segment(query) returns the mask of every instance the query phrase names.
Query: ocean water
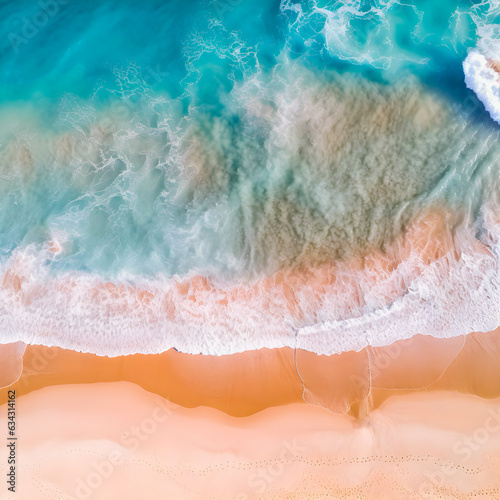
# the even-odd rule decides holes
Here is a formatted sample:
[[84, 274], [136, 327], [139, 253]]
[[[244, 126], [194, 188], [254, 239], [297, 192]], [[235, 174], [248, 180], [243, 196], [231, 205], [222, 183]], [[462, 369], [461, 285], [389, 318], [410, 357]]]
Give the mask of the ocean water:
[[[500, 132], [495, 113], [500, 101], [494, 70], [486, 66], [498, 54], [499, 2], [293, 1], [218, 0], [210, 1], [32, 1], [0, 2], [0, 271], [4, 278], [0, 294], [1, 340], [41, 343], [111, 355], [161, 351], [174, 346], [182, 351], [221, 354], [261, 347], [294, 346], [325, 354], [387, 343], [419, 333], [447, 337], [500, 326], [498, 224]], [[427, 260], [410, 248], [403, 259], [396, 249], [416, 220], [434, 211], [445, 211], [444, 228], [456, 250]], [[376, 253], [397, 262], [383, 276], [356, 264]]]

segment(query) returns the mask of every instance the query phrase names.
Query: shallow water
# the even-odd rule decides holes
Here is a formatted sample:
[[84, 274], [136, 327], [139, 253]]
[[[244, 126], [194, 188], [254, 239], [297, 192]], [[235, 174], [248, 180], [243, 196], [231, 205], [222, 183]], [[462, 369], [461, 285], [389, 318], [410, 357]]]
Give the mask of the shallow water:
[[[499, 8], [495, 2], [301, 2], [229, 1], [201, 2], [107, 2], [103, 5], [55, 1], [3, 3], [0, 43], [0, 265], [5, 276], [0, 314], [6, 324], [3, 341], [35, 341], [104, 353], [153, 352], [175, 346], [187, 351], [221, 353], [265, 346], [297, 346], [328, 353], [371, 345], [381, 345], [422, 332], [444, 337], [491, 329], [499, 325], [497, 223], [499, 128], [464, 82], [462, 63], [471, 48], [494, 54]], [[432, 238], [445, 234], [453, 241], [426, 270], [410, 259], [426, 262], [425, 250], [401, 247], [415, 221], [430, 212], [443, 210], [449, 214]], [[393, 263], [387, 277], [398, 293], [376, 287], [356, 261], [381, 252]], [[317, 289], [305, 278], [294, 278], [309, 272], [336, 277], [326, 288]], [[137, 289], [131, 295], [99, 285], [104, 281]], [[209, 283], [200, 287], [191, 278], [206, 277]], [[134, 293], [150, 293], [147, 306]], [[88, 333], [106, 328], [91, 341]], [[408, 310], [418, 319], [408, 325]], [[452, 247], [459, 259], [449, 258]]]

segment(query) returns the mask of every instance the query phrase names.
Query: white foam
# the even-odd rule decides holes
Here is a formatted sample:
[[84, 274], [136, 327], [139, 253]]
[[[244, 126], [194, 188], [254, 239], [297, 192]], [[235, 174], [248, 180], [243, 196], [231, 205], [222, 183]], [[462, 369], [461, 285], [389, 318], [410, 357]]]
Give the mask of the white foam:
[[[458, 262], [448, 254], [427, 265], [414, 253], [395, 268], [386, 278], [373, 280], [366, 271], [356, 271], [340, 264], [336, 271], [336, 279], [315, 295], [307, 289], [307, 280], [293, 288], [302, 314], [299, 319], [287, 309], [287, 290], [285, 286], [269, 286], [269, 282], [247, 286], [198, 280], [194, 287], [192, 277], [148, 280], [138, 278], [118, 286], [102, 283], [97, 276], [72, 272], [53, 278], [44, 264], [49, 253], [32, 247], [15, 253], [2, 271], [4, 286], [0, 291], [0, 342], [21, 342], [48, 345], [111, 356], [139, 353], [159, 353], [174, 347], [183, 352], [223, 355], [252, 349], [287, 347], [306, 349], [320, 354], [330, 354], [372, 346], [383, 346], [419, 333], [445, 338], [467, 334], [474, 331], [491, 331], [500, 325], [499, 249], [498, 244], [499, 225], [491, 216], [488, 228], [490, 251], [480, 251], [471, 228], [454, 237], [462, 254]], [[395, 300], [391, 293], [397, 291]]]
[[500, 123], [500, 75], [494, 69], [489, 66], [488, 59], [483, 55], [476, 51], [471, 51], [463, 62], [463, 66], [465, 77], [465, 82], [468, 88], [474, 91], [477, 96], [481, 101], [492, 118], [498, 123]]

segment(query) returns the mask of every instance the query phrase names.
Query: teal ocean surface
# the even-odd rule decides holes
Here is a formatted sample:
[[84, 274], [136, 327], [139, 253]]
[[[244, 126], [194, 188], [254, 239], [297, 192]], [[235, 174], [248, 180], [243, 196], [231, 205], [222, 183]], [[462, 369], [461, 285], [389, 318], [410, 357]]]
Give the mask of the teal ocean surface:
[[[157, 352], [173, 346], [189, 352], [220, 354], [253, 348], [289, 345], [327, 353], [388, 343], [418, 333], [447, 337], [500, 326], [497, 242], [500, 152], [495, 69], [487, 66], [495, 59], [500, 23], [500, 4], [496, 1], [302, 1], [227, 0], [201, 1], [132, 1], [22, 0], [0, 3], [0, 272], [4, 276], [0, 296], [1, 340], [42, 343], [113, 355], [134, 352]], [[450, 213], [445, 223], [459, 258], [446, 255], [416, 270], [416, 255], [395, 266], [388, 278], [401, 292], [394, 298], [350, 264], [371, 252], [388, 252], [416, 219], [432, 209]], [[302, 313], [296, 316], [287, 306], [287, 284], [261, 285], [277, 273], [301, 273], [336, 265], [336, 281], [312, 299], [302, 295], [307, 279], [294, 292]], [[483, 59], [465, 66], [470, 77], [465, 81], [464, 61], [472, 54]]]

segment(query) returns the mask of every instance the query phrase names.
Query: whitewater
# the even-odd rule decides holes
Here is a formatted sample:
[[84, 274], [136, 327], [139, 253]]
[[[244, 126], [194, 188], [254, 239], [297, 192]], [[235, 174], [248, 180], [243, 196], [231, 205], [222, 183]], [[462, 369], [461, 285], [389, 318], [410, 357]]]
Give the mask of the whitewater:
[[[492, 2], [473, 5], [446, 2], [433, 6], [387, 2], [242, 2], [235, 4], [196, 2], [189, 7], [150, 1], [133, 23], [130, 14], [134, 2], [100, 7], [61, 3], [52, 16], [43, 4], [3, 5], [0, 85], [0, 341], [51, 345], [108, 356], [162, 352], [173, 347], [184, 352], [222, 355], [253, 349], [288, 346], [328, 354], [390, 344], [418, 333], [443, 338], [496, 329], [500, 325], [499, 268], [499, 84], [495, 61], [498, 6]], [[46, 18], [31, 39], [25, 36], [26, 22], [33, 24], [45, 12]], [[157, 27], [160, 38], [148, 46], [148, 22]], [[248, 22], [250, 11], [259, 11], [258, 21]]]

